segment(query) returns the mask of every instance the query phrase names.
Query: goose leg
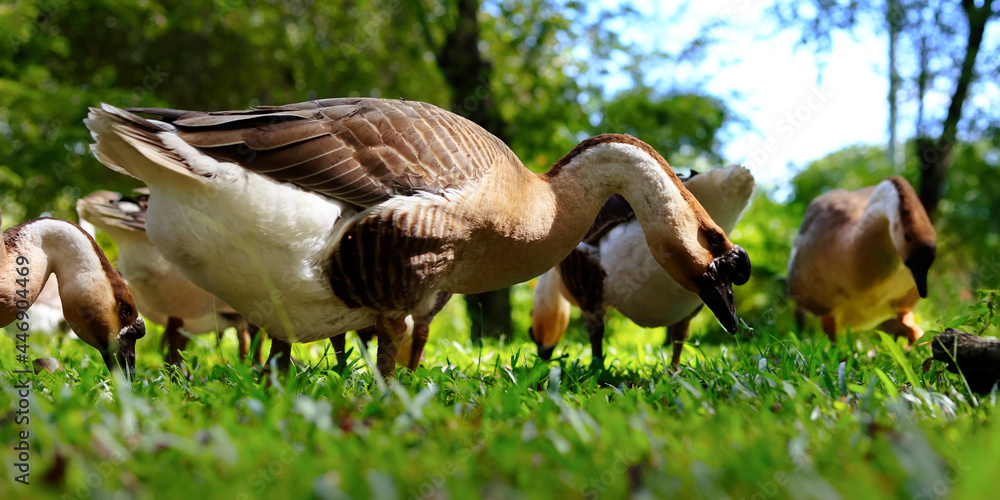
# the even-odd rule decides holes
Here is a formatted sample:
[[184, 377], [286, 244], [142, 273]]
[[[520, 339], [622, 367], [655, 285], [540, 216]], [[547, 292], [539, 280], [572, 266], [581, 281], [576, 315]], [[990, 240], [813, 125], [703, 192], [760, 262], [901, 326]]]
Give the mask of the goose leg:
[[406, 329], [405, 317], [397, 318], [381, 317], [376, 323], [376, 336], [378, 340], [378, 347], [376, 359], [376, 366], [384, 379], [390, 379], [395, 377], [395, 368], [396, 360]]
[[370, 345], [372, 340], [376, 335], [376, 329], [375, 325], [357, 330], [356, 333], [366, 347]]
[[239, 354], [241, 362], [245, 362], [250, 355], [251, 348], [253, 351], [251, 364], [263, 364], [264, 360], [262, 359], [263, 337], [262, 332], [260, 327], [252, 323], [246, 322], [245, 320], [240, 323], [237, 330], [239, 345]]
[[423, 315], [413, 315], [413, 329], [411, 341], [410, 357], [408, 367], [411, 370], [415, 370], [423, 356], [424, 350], [429, 337], [429, 326], [438, 313], [442, 310], [450, 299], [453, 294], [446, 292], [438, 291], [430, 308], [425, 311]]
[[250, 352], [252, 341], [249, 327], [249, 323], [243, 322], [241, 321], [237, 329], [237, 334], [239, 349], [239, 358], [241, 362], [245, 362]]
[[338, 366], [343, 366], [346, 362], [346, 333], [329, 338], [330, 343], [336, 357]]
[[916, 325], [912, 311], [899, 314], [897, 318], [888, 320], [879, 325], [878, 329], [897, 337], [902, 337], [906, 338], [908, 342], [908, 346], [912, 346], [912, 344], [924, 334], [922, 328]]
[[822, 326], [824, 331], [832, 343], [837, 343], [836, 328], [836, 324], [835, 320], [833, 316], [822, 316]]
[[604, 323], [604, 317], [605, 315], [603, 310], [595, 311], [583, 311], [583, 316], [586, 322], [587, 329], [592, 351], [592, 365], [597, 366], [603, 366], [604, 357], [603, 353]]
[[168, 352], [166, 358], [167, 363], [180, 368], [182, 364], [183, 360], [180, 353], [185, 349], [188, 342], [189, 338], [179, 331], [183, 324], [183, 320], [175, 317], [169, 317], [167, 323], [164, 335], [167, 343]]
[[289, 369], [291, 365], [291, 344], [282, 341], [272, 337], [272, 341], [269, 355], [266, 364], [267, 369], [271, 366], [271, 361], [276, 359], [275, 366], [279, 373], [286, 373]]
[[408, 368], [414, 371], [418, 365], [422, 357], [425, 346], [429, 336], [429, 324], [425, 321], [415, 321], [413, 332], [412, 343]]
[[248, 329], [250, 334], [251, 344], [253, 347], [253, 363], [262, 365], [265, 361], [263, 354], [263, 344], [267, 336], [263, 330], [258, 326], [252, 323], [248, 323]]
[[794, 315], [795, 323], [800, 336], [804, 330], [806, 319], [805, 311], [803, 309], [796, 307]]
[[683, 349], [684, 342], [688, 339], [690, 331], [690, 323], [691, 317], [688, 317], [673, 325], [667, 327], [667, 337], [672, 344], [673, 350], [672, 349], [671, 367], [673, 371], [677, 371]]
[[924, 332], [916, 323], [912, 311], [908, 311], [904, 314], [900, 315], [899, 321], [909, 329], [907, 337], [909, 345], [911, 345], [917, 340], [923, 336]]

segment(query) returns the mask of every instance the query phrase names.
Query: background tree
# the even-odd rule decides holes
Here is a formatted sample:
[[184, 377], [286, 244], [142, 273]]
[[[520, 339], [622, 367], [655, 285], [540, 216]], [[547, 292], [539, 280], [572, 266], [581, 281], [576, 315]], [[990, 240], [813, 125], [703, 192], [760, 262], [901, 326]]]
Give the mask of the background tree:
[[[795, 26], [803, 30], [803, 40], [822, 52], [830, 49], [832, 32], [839, 30], [851, 30], [862, 24], [869, 23], [887, 31], [891, 52], [895, 54], [897, 37], [907, 39], [908, 57], [918, 71], [902, 76], [909, 79], [914, 89], [913, 96], [919, 107], [916, 126], [918, 136], [914, 145], [920, 171], [918, 189], [921, 200], [928, 212], [934, 214], [947, 186], [947, 175], [954, 161], [953, 149], [959, 140], [959, 132], [964, 116], [976, 116], [976, 120], [966, 120], [967, 127], [981, 131], [985, 128], [984, 120], [996, 122], [997, 116], [984, 110], [966, 110], [971, 87], [978, 82], [996, 87], [996, 81], [977, 79], [980, 74], [996, 74], [998, 60], [980, 57], [984, 33], [990, 21], [998, 16], [993, 0], [937, 0], [926, 2], [903, 0], [862, 0], [845, 3], [816, 0], [801, 2], [778, 0], [772, 10], [786, 26]], [[940, 125], [932, 129], [925, 124], [924, 104], [928, 92], [937, 90], [948, 94], [948, 107], [940, 117]], [[890, 63], [890, 102], [895, 99], [894, 75], [897, 59], [892, 57]]]
[[[707, 153], [718, 162], [716, 130], [728, 116], [720, 101], [679, 92], [654, 92], [649, 88], [606, 96], [602, 80], [616, 66], [627, 69], [641, 85], [643, 70], [670, 62], [655, 50], [628, 45], [606, 26], [616, 21], [632, 24], [644, 22], [628, 5], [612, 9], [551, 0], [479, 1], [473, 0], [278, 2], [227, 0], [154, 0], [142, 3], [119, 0], [23, 0], [0, 12], [0, 193], [5, 227], [47, 211], [73, 220], [75, 198], [97, 189], [131, 190], [139, 183], [100, 166], [87, 150], [90, 138], [82, 123], [88, 108], [105, 101], [118, 106], [165, 106], [190, 109], [232, 109], [334, 96], [402, 97], [435, 103], [472, 119], [506, 141], [530, 170], [543, 172], [585, 136], [612, 131], [636, 134], [661, 148], [671, 161], [687, 161]], [[469, 310], [475, 333], [512, 333], [507, 291], [474, 298]]]
[[[425, 29], [428, 45], [435, 51], [437, 64], [452, 92], [451, 110], [475, 122], [505, 142], [509, 142], [506, 132], [507, 127], [492, 93], [493, 65], [485, 59], [479, 47], [482, 40], [479, 20], [479, 0], [456, 0], [452, 25], [441, 42], [436, 42], [429, 29]], [[513, 330], [511, 322], [510, 292], [507, 288], [482, 293], [466, 295], [467, 312], [472, 322], [472, 338], [477, 339], [483, 336], [512, 336]], [[420, 17], [427, 23], [426, 15]]]

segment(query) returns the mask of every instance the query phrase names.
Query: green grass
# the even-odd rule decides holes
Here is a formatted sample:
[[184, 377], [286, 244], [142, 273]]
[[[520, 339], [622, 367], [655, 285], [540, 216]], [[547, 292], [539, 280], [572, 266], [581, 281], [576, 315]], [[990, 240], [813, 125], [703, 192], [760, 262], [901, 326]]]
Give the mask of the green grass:
[[[551, 363], [539, 362], [530, 343], [471, 345], [458, 300], [434, 324], [426, 362], [413, 374], [402, 369], [398, 384], [383, 392], [356, 351], [345, 374], [334, 370], [324, 342], [296, 347], [294, 355], [308, 363], [297, 375], [264, 388], [252, 368], [236, 362], [236, 344], [231, 331], [218, 346], [212, 336], [197, 337], [188, 352], [193, 380], [171, 378], [156, 350], [162, 331], [154, 326], [140, 343], [139, 378], [132, 390], [109, 380], [97, 353], [77, 340], [55, 341], [36, 333], [36, 356], [55, 356], [63, 362], [64, 370], [36, 375], [30, 405], [31, 486], [13, 483], [14, 444], [23, 426], [14, 423], [13, 340], [0, 340], [0, 444], [5, 473], [0, 483], [0, 498], [462, 498], [620, 498], [697, 497], [745, 499], [787, 498], [985, 498], [994, 494], [995, 458], [1000, 445], [996, 396], [973, 397], [958, 378], [937, 366], [924, 373], [919, 364], [931, 354], [927, 344], [908, 351], [874, 334], [854, 336], [833, 346], [816, 332], [797, 336], [785, 325], [759, 324], [755, 337], [741, 336], [721, 345], [693, 344], [685, 352], [686, 367], [675, 377], [665, 370], [669, 354], [659, 350], [663, 332], [640, 330], [616, 315], [610, 320], [606, 370], [589, 369], [589, 348], [578, 331], [559, 350], [568, 356]], [[971, 332], [996, 321], [981, 304], [960, 320]], [[525, 323], [524, 288], [515, 293], [516, 324]]]

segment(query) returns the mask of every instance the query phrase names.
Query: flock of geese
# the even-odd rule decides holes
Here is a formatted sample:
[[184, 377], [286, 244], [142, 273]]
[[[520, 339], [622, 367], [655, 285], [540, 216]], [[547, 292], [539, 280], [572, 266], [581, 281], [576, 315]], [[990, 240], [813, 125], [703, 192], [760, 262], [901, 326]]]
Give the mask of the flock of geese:
[[[344, 98], [226, 112], [199, 112], [153, 108], [92, 108], [85, 122], [94, 140], [91, 151], [108, 169], [140, 179], [148, 188], [132, 196], [100, 191], [78, 200], [78, 214], [114, 239], [120, 251], [116, 271], [89, 234], [72, 222], [43, 216], [4, 231], [0, 259], [0, 326], [16, 319], [19, 298], [34, 303], [51, 274], [56, 277], [65, 320], [79, 338], [97, 349], [110, 369], [135, 377], [135, 343], [146, 334], [144, 319], [164, 325], [167, 362], [180, 366], [188, 335], [237, 328], [241, 357], [258, 359], [261, 329], [273, 339], [268, 363], [287, 370], [292, 344], [330, 338], [339, 359], [344, 355], [344, 333], [354, 330], [378, 341], [376, 364], [383, 376], [392, 377], [397, 363], [414, 369], [421, 361], [431, 321], [453, 293], [476, 293], [506, 287], [541, 275], [535, 293], [530, 334], [542, 358], [549, 359], [568, 325], [571, 304], [582, 308], [596, 363], [603, 362], [604, 311], [612, 306], [642, 327], [666, 326], [676, 368], [692, 317], [706, 305], [730, 334], [738, 329], [732, 286], [748, 282], [752, 265], [746, 252], [727, 238], [751, 200], [755, 180], [746, 168], [735, 166], [680, 178], [654, 148], [630, 135], [606, 134], [583, 140], [544, 174], [532, 174], [503, 142], [473, 122], [438, 107], [416, 101]], [[912, 342], [924, 332], [913, 322], [912, 305], [926, 294], [927, 271], [935, 256], [935, 232], [908, 182], [894, 176], [876, 186], [851, 192], [836, 189], [811, 203], [795, 242], [788, 269], [788, 290], [802, 309], [818, 316], [831, 341], [841, 329], [881, 327]], [[30, 279], [17, 282], [19, 263], [30, 262]]]

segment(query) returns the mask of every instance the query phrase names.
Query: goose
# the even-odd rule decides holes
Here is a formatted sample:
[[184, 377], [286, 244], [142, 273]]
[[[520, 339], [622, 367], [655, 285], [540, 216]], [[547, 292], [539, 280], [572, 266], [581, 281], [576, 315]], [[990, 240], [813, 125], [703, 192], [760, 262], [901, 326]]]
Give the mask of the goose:
[[873, 186], [851, 191], [835, 189], [818, 197], [808, 206], [802, 224], [794, 241], [788, 267], [787, 290], [800, 308], [821, 318], [824, 331], [833, 343], [837, 335], [849, 326], [854, 332], [878, 327], [893, 335], [905, 337], [910, 345], [925, 333], [914, 321], [912, 310], [916, 302], [927, 294], [927, 274], [936, 254], [936, 233], [914, 189], [903, 177], [893, 176]]
[[[672, 367], [677, 369], [683, 345], [689, 334], [689, 321], [701, 310], [703, 303], [698, 294], [684, 288], [657, 264], [645, 241], [644, 232], [631, 207], [622, 197], [615, 195], [608, 199], [586, 237], [566, 259], [539, 277], [533, 297], [532, 320], [529, 335], [537, 345], [539, 356], [547, 361], [568, 327], [571, 305], [580, 307], [587, 326], [594, 363], [603, 364], [603, 345], [605, 310], [612, 306], [641, 327], [648, 328], [667, 326], [667, 343], [673, 344]], [[744, 166], [731, 166], [693, 175], [683, 183], [723, 231], [730, 234], [749, 203], [755, 187], [753, 174]]]
[[40, 217], [12, 227], [3, 233], [3, 244], [0, 248], [0, 328], [16, 322], [19, 333], [22, 325], [31, 333], [31, 316], [23, 314], [39, 296], [50, 275], [56, 275], [64, 319], [79, 338], [99, 351], [110, 371], [120, 370], [131, 382], [135, 376], [135, 343], [145, 335], [145, 323], [138, 315], [133, 297], [121, 277], [112, 267], [92, 237], [75, 223], [51, 217]]
[[632, 136], [604, 134], [582, 141], [544, 174], [532, 174], [503, 142], [468, 119], [420, 101], [361, 98], [333, 98], [280, 106], [264, 106], [245, 111], [199, 112], [153, 108], [123, 110], [106, 104], [91, 109], [85, 121], [93, 136], [92, 152], [107, 167], [142, 180], [151, 190], [146, 225], [150, 240], [196, 284], [220, 297], [246, 316], [261, 316], [260, 326], [282, 342], [311, 342], [375, 324], [378, 341], [377, 369], [391, 379], [407, 315], [435, 301], [437, 292], [476, 293], [508, 286], [538, 276], [564, 258], [586, 233], [606, 197], [619, 192], [632, 202], [656, 260], [685, 288], [699, 294], [730, 332], [737, 326], [731, 283], [747, 280], [751, 261], [742, 247], [732, 244], [653, 148]]
[[117, 268], [129, 286], [140, 314], [148, 320], [166, 327], [163, 340], [167, 347], [167, 363], [180, 367], [182, 363], [181, 354], [189, 339], [180, 329], [196, 335], [217, 331], [221, 333], [230, 327], [237, 328], [240, 360], [245, 360], [249, 354], [251, 343], [251, 332], [257, 330], [227, 304], [185, 278], [184, 273], [164, 257], [150, 241], [145, 232], [145, 217], [150, 197], [142, 189], [134, 196], [124, 197], [119, 193], [107, 191], [97, 191], [78, 200], [76, 207], [81, 220], [87, 221], [108, 234], [118, 246]]

